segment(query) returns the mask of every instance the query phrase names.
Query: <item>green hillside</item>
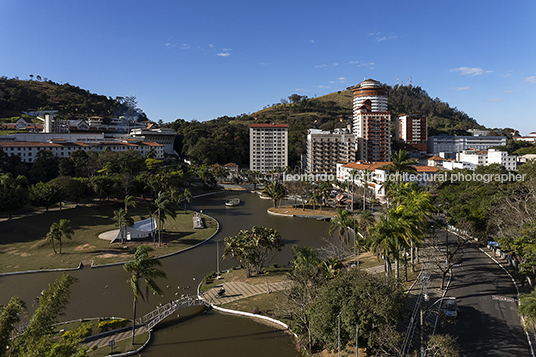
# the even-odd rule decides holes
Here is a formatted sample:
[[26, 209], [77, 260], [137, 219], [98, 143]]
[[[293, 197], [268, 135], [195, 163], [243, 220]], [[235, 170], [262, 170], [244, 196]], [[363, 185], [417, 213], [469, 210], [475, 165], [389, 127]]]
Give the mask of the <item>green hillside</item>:
[[118, 97], [114, 99], [101, 95], [95, 94], [68, 83], [59, 84], [47, 79], [41, 79], [38, 75], [37, 80], [20, 80], [16, 78], [8, 78], [4, 76], [0, 78], [0, 118], [9, 118], [20, 116], [23, 111], [57, 110], [60, 117], [73, 119], [87, 117], [98, 116], [106, 119], [121, 115], [139, 115], [143, 121], [147, 118], [136, 106], [135, 97]]

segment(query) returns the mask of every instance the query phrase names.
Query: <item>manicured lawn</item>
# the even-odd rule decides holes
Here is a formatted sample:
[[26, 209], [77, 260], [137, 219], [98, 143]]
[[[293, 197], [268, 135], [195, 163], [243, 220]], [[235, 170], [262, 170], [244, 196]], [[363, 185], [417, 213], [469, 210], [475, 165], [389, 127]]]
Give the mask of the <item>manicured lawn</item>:
[[[0, 222], [0, 273], [31, 270], [59, 268], [75, 268], [82, 261], [89, 265], [93, 261], [95, 265], [127, 261], [131, 259], [137, 247], [141, 245], [152, 245], [155, 250], [154, 255], [159, 256], [178, 251], [198, 243], [210, 237], [217, 230], [217, 222], [205, 216], [205, 221], [207, 228], [195, 230], [192, 223], [192, 213], [179, 210], [176, 220], [168, 219], [165, 225], [166, 230], [162, 235], [162, 247], [150, 241], [129, 242], [125, 244], [113, 243], [97, 238], [100, 234], [117, 228], [113, 219], [113, 211], [123, 207], [120, 201], [99, 203], [89, 206], [81, 206], [60, 211], [51, 211]], [[51, 245], [45, 241], [45, 237], [53, 222], [57, 222], [61, 219], [70, 219], [75, 233], [72, 240], [63, 240], [62, 253], [59, 255], [59, 242], [54, 243], [58, 254], [54, 254]], [[137, 221], [148, 218], [147, 202], [142, 202], [136, 209], [130, 208], [128, 213]]]

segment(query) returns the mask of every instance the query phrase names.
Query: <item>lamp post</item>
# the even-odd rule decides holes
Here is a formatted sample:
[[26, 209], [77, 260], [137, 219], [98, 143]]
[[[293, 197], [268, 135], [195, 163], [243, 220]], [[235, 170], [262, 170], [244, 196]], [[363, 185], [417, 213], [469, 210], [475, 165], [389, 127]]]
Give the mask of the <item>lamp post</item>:
[[217, 279], [220, 279], [221, 278], [220, 274], [219, 257], [219, 238], [217, 241]]
[[356, 323], [356, 349], [355, 356], [358, 357], [358, 342], [359, 330], [358, 323]]
[[340, 317], [342, 313], [342, 311], [337, 315], [338, 325], [338, 357], [340, 357]]

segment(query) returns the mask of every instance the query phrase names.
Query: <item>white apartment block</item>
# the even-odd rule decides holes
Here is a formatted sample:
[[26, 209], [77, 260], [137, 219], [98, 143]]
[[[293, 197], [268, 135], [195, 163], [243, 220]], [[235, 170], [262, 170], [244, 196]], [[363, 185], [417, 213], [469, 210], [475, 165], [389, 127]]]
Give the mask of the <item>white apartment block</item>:
[[250, 170], [263, 173], [267, 173], [278, 168], [284, 168], [288, 166], [288, 124], [250, 124]]
[[506, 145], [506, 136], [453, 136], [441, 135], [439, 136], [432, 136], [428, 138], [428, 153], [434, 153], [436, 154], [441, 152], [448, 153], [457, 153], [468, 149], [485, 150], [494, 146], [502, 146]]
[[355, 161], [355, 136], [350, 133], [345, 133], [339, 129], [336, 134], [328, 131], [323, 131], [319, 129], [309, 129], [307, 136], [306, 172], [310, 174], [336, 174], [336, 163], [342, 161], [347, 162], [351, 162]]
[[30, 141], [0, 141], [0, 149], [9, 156], [19, 156], [22, 162], [31, 163], [35, 160], [39, 151], [44, 150], [50, 150], [54, 156], [58, 158], [69, 158], [70, 154], [78, 150], [101, 152], [108, 149], [117, 152], [133, 150], [144, 156], [152, 149], [154, 148], [155, 158], [160, 159], [164, 158], [164, 146], [160, 144], [152, 142], [140, 142], [134, 139], [127, 139], [122, 141], [110, 142], [69, 142], [63, 139], [53, 139], [46, 142]]
[[504, 166], [508, 171], [517, 169], [517, 161], [515, 155], [510, 155], [506, 152], [493, 149], [489, 149], [488, 151], [482, 150], [465, 150], [462, 152], [457, 154], [457, 162], [467, 163], [471, 164], [472, 167], [495, 164], [499, 164]]
[[528, 135], [530, 136], [520, 137], [513, 137], [513, 139], [521, 141], [526, 141], [534, 144], [535, 142], [536, 144], [536, 132], [532, 132]]

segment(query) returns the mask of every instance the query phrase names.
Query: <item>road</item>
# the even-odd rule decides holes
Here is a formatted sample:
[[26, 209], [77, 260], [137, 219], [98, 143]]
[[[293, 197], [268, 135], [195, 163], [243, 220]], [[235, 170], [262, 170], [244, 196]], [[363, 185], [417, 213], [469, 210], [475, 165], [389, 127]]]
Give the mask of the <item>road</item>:
[[[447, 295], [456, 297], [459, 307], [459, 316], [453, 323], [445, 323], [438, 328], [438, 333], [447, 333], [456, 336], [462, 356], [532, 356], [527, 336], [521, 327], [521, 323], [516, 311], [517, 307], [517, 302], [496, 301], [492, 299], [492, 294], [516, 299], [517, 291], [512, 280], [504, 270], [476, 247], [466, 244], [460, 263], [453, 268], [453, 278]], [[453, 235], [449, 233], [449, 249], [452, 249], [455, 242]], [[444, 243], [444, 234], [441, 239]]]

